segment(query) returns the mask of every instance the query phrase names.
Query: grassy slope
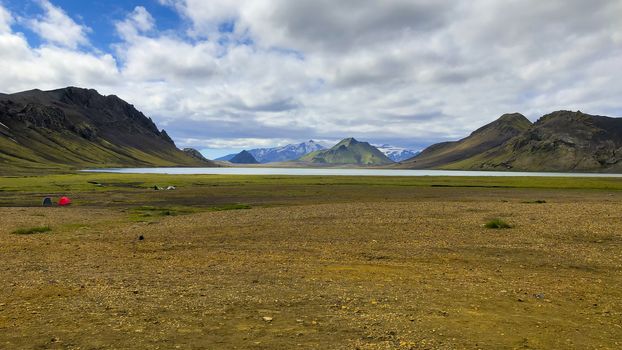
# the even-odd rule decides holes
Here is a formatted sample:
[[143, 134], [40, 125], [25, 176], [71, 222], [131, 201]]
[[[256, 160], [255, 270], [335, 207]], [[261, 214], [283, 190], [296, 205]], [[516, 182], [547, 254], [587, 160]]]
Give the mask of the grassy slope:
[[[174, 149], [160, 150], [155, 149], [148, 153], [135, 148], [114, 145], [102, 139], [91, 142], [70, 133], [55, 133], [43, 131], [30, 131], [17, 138], [19, 144], [5, 137], [0, 137], [0, 146], [2, 150], [0, 154], [0, 175], [8, 175], [17, 171], [24, 173], [35, 173], [43, 171], [62, 171], [71, 169], [90, 168], [140, 166], [201, 166], [206, 164], [183, 153]], [[27, 142], [27, 147], [21, 146]]]

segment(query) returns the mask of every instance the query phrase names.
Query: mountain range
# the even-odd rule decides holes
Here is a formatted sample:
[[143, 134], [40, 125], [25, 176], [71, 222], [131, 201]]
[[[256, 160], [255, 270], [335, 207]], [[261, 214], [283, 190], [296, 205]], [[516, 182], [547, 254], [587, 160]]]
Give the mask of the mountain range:
[[604, 171], [615, 172], [622, 171], [622, 118], [614, 118], [569, 111], [556, 111], [542, 117], [533, 124], [524, 116], [517, 113], [503, 115], [497, 120], [475, 131], [467, 137], [459, 141], [439, 143], [426, 148], [417, 156], [403, 162], [397, 166], [404, 168], [420, 169], [493, 170], [540, 171]]
[[[352, 138], [345, 139], [329, 149], [315, 141], [268, 149], [257, 149], [230, 156], [229, 160], [246, 164], [258, 162], [293, 162], [298, 166], [339, 165], [381, 166], [417, 169], [494, 170], [547, 171], [591, 171], [622, 172], [622, 119], [563, 110], [545, 115], [533, 123], [520, 113], [506, 114], [457, 141], [438, 143], [427, 148], [416, 156], [406, 159], [411, 151], [383, 145], [378, 147]], [[153, 121], [130, 104], [113, 95], [104, 96], [91, 89], [70, 87], [51, 91], [32, 90], [13, 94], [0, 94], [0, 175], [18, 169], [31, 172], [93, 167], [218, 166], [193, 149], [179, 150], [166, 132], [157, 128]]]
[[393, 161], [375, 147], [366, 142], [360, 142], [353, 138], [347, 138], [337, 144], [329, 149], [316, 151], [299, 158], [296, 162], [313, 164], [332, 165], [346, 165], [379, 166], [393, 164]]
[[[325, 146], [317, 142], [312, 140], [298, 144], [292, 144], [284, 146], [271, 148], [259, 148], [246, 151], [253, 156], [258, 163], [284, 162], [297, 159], [306, 154], [319, 150], [325, 149]], [[238, 154], [231, 154], [215, 159], [221, 161], [229, 161]]]
[[95, 167], [159, 166], [215, 166], [212, 162], [191, 155], [178, 149], [165, 131], [158, 129], [151, 119], [145, 116], [131, 105], [116, 96], [103, 96], [94, 90], [70, 87], [51, 91], [32, 90], [19, 93], [0, 95], [0, 167], [4, 172], [14, 168], [24, 170]]
[[[327, 149], [326, 144], [311, 140], [298, 144], [292, 144], [284, 146], [272, 148], [262, 148], [252, 149], [248, 151], [260, 163], [284, 162], [296, 160], [305, 155], [317, 151]], [[395, 162], [399, 162], [413, 157], [419, 153], [411, 150], [385, 144], [383, 145], [373, 145], [390, 159]], [[237, 154], [230, 154], [225, 156], [215, 159], [219, 161], [230, 161]]]

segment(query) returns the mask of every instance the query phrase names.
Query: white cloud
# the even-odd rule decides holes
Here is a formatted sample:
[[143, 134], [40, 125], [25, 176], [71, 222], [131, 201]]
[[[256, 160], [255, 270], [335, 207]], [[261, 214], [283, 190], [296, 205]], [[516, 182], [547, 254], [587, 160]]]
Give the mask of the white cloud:
[[151, 14], [142, 6], [137, 6], [132, 13], [127, 16], [125, 20], [116, 23], [116, 30], [125, 40], [133, 40], [139, 37], [139, 34], [147, 32], [153, 29], [155, 25], [155, 21]]
[[[188, 139], [196, 146], [249, 148], [309, 139], [335, 139], [352, 136], [365, 140], [416, 147], [429, 142], [460, 137], [506, 112], [522, 112], [532, 119], [557, 109], [576, 109], [597, 114], [622, 115], [622, 72], [618, 67], [622, 59], [622, 28], [617, 15], [622, 12], [622, 1], [611, 0], [492, 1], [374, 0], [270, 0], [159, 0], [179, 12], [188, 31], [158, 31], [157, 20], [144, 7], [137, 7], [114, 26], [121, 38], [110, 55], [78, 51], [86, 30], [53, 5], [43, 2], [63, 14], [81, 33], [65, 44], [46, 39], [56, 46], [31, 47], [22, 34], [11, 32], [12, 15], [0, 6], [0, 65], [10, 68], [0, 76], [0, 90], [8, 92], [37, 87], [41, 88], [77, 85], [96, 88], [105, 93], [114, 93], [136, 105], [184, 145]], [[52, 22], [48, 13], [37, 22]]]
[[29, 27], [42, 38], [52, 44], [74, 49], [81, 45], [88, 45], [89, 41], [86, 34], [90, 31], [89, 27], [78, 24], [59, 7], [55, 6], [47, 0], [39, 0], [39, 4], [46, 13], [42, 16], [28, 20]]
[[0, 33], [4, 33], [12, 31], [11, 30], [11, 25], [14, 21], [13, 17], [9, 11], [8, 11], [3, 7], [2, 7], [0, 3]]

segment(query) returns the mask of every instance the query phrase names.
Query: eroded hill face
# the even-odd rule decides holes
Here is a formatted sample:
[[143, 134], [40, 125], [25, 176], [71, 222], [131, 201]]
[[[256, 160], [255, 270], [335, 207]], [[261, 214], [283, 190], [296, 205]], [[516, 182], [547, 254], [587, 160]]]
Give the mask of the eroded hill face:
[[457, 142], [451, 142], [434, 145], [425, 150], [418, 156], [404, 163], [404, 167], [477, 170], [571, 171], [622, 171], [622, 119], [591, 115], [580, 112], [558, 111], [544, 116], [532, 125], [520, 115], [505, 115], [498, 120], [478, 130], [468, 137]]
[[33, 90], [9, 95], [0, 95], [0, 160], [6, 167], [27, 168], [42, 168], [100, 166], [173, 166], [177, 165], [190, 166], [207, 166], [214, 164], [189, 155], [177, 149], [174, 143], [164, 130], [160, 131], [152, 121], [131, 105], [116, 96], [103, 96], [93, 90], [71, 87], [52, 91]]

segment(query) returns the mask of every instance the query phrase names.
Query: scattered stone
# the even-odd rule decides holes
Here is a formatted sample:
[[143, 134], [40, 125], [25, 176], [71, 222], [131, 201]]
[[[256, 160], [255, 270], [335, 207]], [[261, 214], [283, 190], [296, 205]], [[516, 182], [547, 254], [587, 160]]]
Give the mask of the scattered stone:
[[266, 322], [272, 322], [273, 320], [273, 318], [271, 317], [265, 316], [261, 318]]
[[144, 236], [142, 235], [140, 235], [138, 239], [139, 240], [141, 241], [144, 240]]
[[543, 299], [545, 297], [544, 294], [540, 293], [532, 295], [537, 299]]

